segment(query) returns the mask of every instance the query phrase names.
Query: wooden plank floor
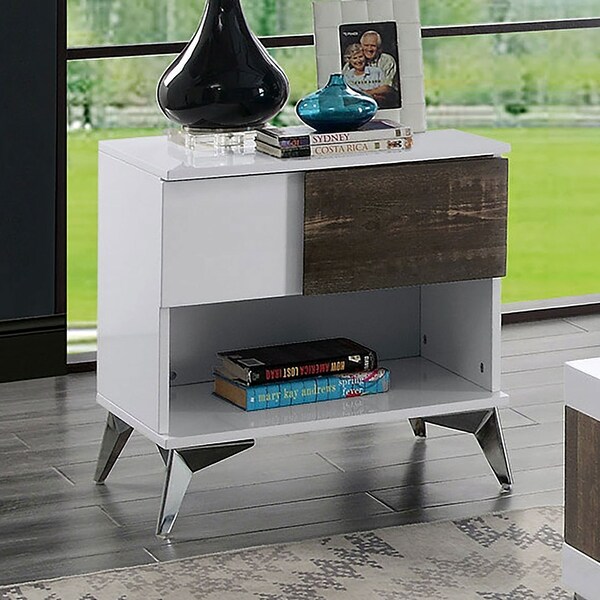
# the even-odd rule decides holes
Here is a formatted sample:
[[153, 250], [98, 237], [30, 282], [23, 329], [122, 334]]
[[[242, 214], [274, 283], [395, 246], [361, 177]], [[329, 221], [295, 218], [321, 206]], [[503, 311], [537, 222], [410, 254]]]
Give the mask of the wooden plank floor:
[[600, 355], [600, 315], [515, 325], [503, 329], [503, 389], [511, 394], [511, 408], [501, 412], [515, 477], [514, 492], [503, 496], [472, 436], [430, 426], [427, 442], [415, 442], [408, 424], [380, 425], [275, 438], [261, 442], [253, 449], [195, 476], [175, 526], [173, 539], [166, 543], [153, 534], [162, 487], [163, 465], [153, 445], [135, 433], [104, 487], [94, 485], [92, 480], [106, 413], [95, 404], [95, 376], [91, 374], [0, 384], [0, 584], [7, 584], [167, 560], [224, 550], [392, 525], [469, 516], [491, 511], [563, 504], [563, 426], [562, 367], [564, 361]]

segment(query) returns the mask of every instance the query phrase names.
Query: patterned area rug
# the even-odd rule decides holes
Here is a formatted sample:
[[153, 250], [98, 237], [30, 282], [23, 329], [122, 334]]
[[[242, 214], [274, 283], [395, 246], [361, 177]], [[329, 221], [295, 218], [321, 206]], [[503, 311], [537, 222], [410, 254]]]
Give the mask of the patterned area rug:
[[265, 600], [534, 600], [571, 600], [572, 596], [560, 586], [560, 552], [562, 541], [562, 510], [558, 508], [544, 508], [496, 514], [450, 522], [394, 527], [280, 545], [266, 546], [151, 565], [0, 588], [0, 600], [185, 600], [189, 599], [214, 600], [242, 599]]

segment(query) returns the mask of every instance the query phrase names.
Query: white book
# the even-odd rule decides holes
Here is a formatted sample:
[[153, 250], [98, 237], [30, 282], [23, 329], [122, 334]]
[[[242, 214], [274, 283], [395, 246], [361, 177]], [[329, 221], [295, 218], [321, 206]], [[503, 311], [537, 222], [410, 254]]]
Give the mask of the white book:
[[256, 139], [270, 145], [282, 148], [301, 147], [326, 144], [404, 138], [412, 136], [412, 132], [410, 127], [388, 119], [373, 119], [356, 130], [327, 133], [320, 133], [305, 125], [284, 127], [266, 126], [257, 130]]
[[282, 148], [270, 145], [258, 140], [256, 142], [256, 149], [261, 152], [265, 153], [278, 158], [321, 157], [333, 156], [343, 154], [366, 153], [371, 152], [392, 151], [409, 150], [412, 146], [413, 141], [411, 137], [404, 138], [364, 141], [360, 141], [315, 145], [302, 147]]

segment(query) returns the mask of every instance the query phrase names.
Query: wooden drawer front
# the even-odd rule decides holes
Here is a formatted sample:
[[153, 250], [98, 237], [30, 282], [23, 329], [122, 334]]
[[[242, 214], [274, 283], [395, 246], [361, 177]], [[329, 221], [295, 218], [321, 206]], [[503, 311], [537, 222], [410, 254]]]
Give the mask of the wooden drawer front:
[[483, 158], [310, 172], [305, 175], [304, 263], [303, 294], [321, 294], [503, 276], [506, 270], [507, 160], [502, 158]]

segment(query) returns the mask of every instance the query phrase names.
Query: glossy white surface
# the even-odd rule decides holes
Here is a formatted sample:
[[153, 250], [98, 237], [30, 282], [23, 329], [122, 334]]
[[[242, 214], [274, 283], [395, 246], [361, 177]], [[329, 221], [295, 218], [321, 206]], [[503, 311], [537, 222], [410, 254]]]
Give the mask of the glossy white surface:
[[[498, 391], [499, 349], [499, 282], [488, 280], [315, 297], [302, 297], [303, 172], [309, 170], [500, 154], [509, 150], [507, 144], [459, 132], [441, 131], [419, 135], [414, 151], [317, 159], [280, 160], [264, 155], [205, 160], [196, 167], [182, 164], [164, 137], [103, 142], [100, 157], [100, 185], [98, 402], [162, 446], [174, 448], [319, 429], [325, 429], [506, 405], [509, 398]], [[208, 380], [216, 350], [331, 336], [348, 335], [377, 350], [382, 358], [396, 358], [392, 391], [377, 398], [327, 403], [250, 413], [213, 398]], [[422, 329], [433, 337], [422, 358], [402, 358], [419, 355]], [[169, 388], [170, 371], [176, 371], [178, 388]], [[481, 362], [487, 364], [483, 374], [478, 370]]]
[[159, 431], [167, 429], [167, 421], [160, 422], [160, 416], [169, 417], [165, 411], [160, 412], [159, 406], [167, 407], [168, 381], [159, 370], [164, 345], [160, 333], [165, 331], [165, 323], [161, 328], [159, 314], [161, 247], [160, 238], [162, 209], [160, 180], [110, 157], [101, 156], [99, 166], [99, 188], [98, 291], [98, 391], [147, 426]]
[[566, 405], [595, 419], [600, 421], [600, 358], [587, 359], [568, 362], [565, 365], [564, 389]]
[[183, 147], [167, 141], [166, 136], [102, 141], [99, 145], [100, 153], [110, 155], [167, 181], [291, 172], [305, 171], [429, 160], [436, 160], [479, 156], [500, 155], [510, 151], [510, 144], [455, 130], [436, 130], [414, 135], [414, 147], [408, 151], [392, 151], [319, 158], [311, 157], [291, 159], [279, 159], [260, 153], [245, 155], [207, 156], [197, 155], [192, 158]]
[[[155, 442], [166, 448], [176, 448], [246, 439], [254, 439], [310, 431], [324, 430], [370, 423], [398, 421], [410, 418], [476, 410], [508, 404], [508, 396], [500, 392], [489, 392], [422, 358], [410, 358], [394, 361], [385, 361], [381, 364], [391, 369], [391, 390], [385, 394], [249, 412], [212, 395], [212, 382], [171, 388], [170, 436], [161, 436], [145, 427], [142, 431]], [[119, 416], [132, 424], [127, 415], [115, 407]], [[102, 404], [109, 406], [100, 398]]]
[[587, 600], [594, 600], [599, 597], [600, 585], [600, 564], [585, 554], [565, 543], [562, 549], [562, 581], [565, 587], [581, 596]]
[[311, 296], [294, 296], [249, 301], [202, 305], [171, 310], [171, 369], [178, 374], [174, 382], [178, 385], [212, 380], [216, 352], [235, 349], [303, 341], [321, 338], [348, 337], [376, 350], [380, 359], [395, 359], [419, 355], [419, 339], [420, 287], [409, 287], [365, 292]]
[[[421, 355], [433, 361], [488, 390], [500, 391], [500, 279], [485, 279], [481, 280], [422, 286], [421, 299]], [[422, 338], [427, 335], [427, 344]]]
[[162, 296], [161, 306], [169, 307], [255, 298], [275, 297], [302, 293], [304, 198], [304, 179], [301, 173], [284, 173], [254, 177], [170, 182], [164, 184]]

